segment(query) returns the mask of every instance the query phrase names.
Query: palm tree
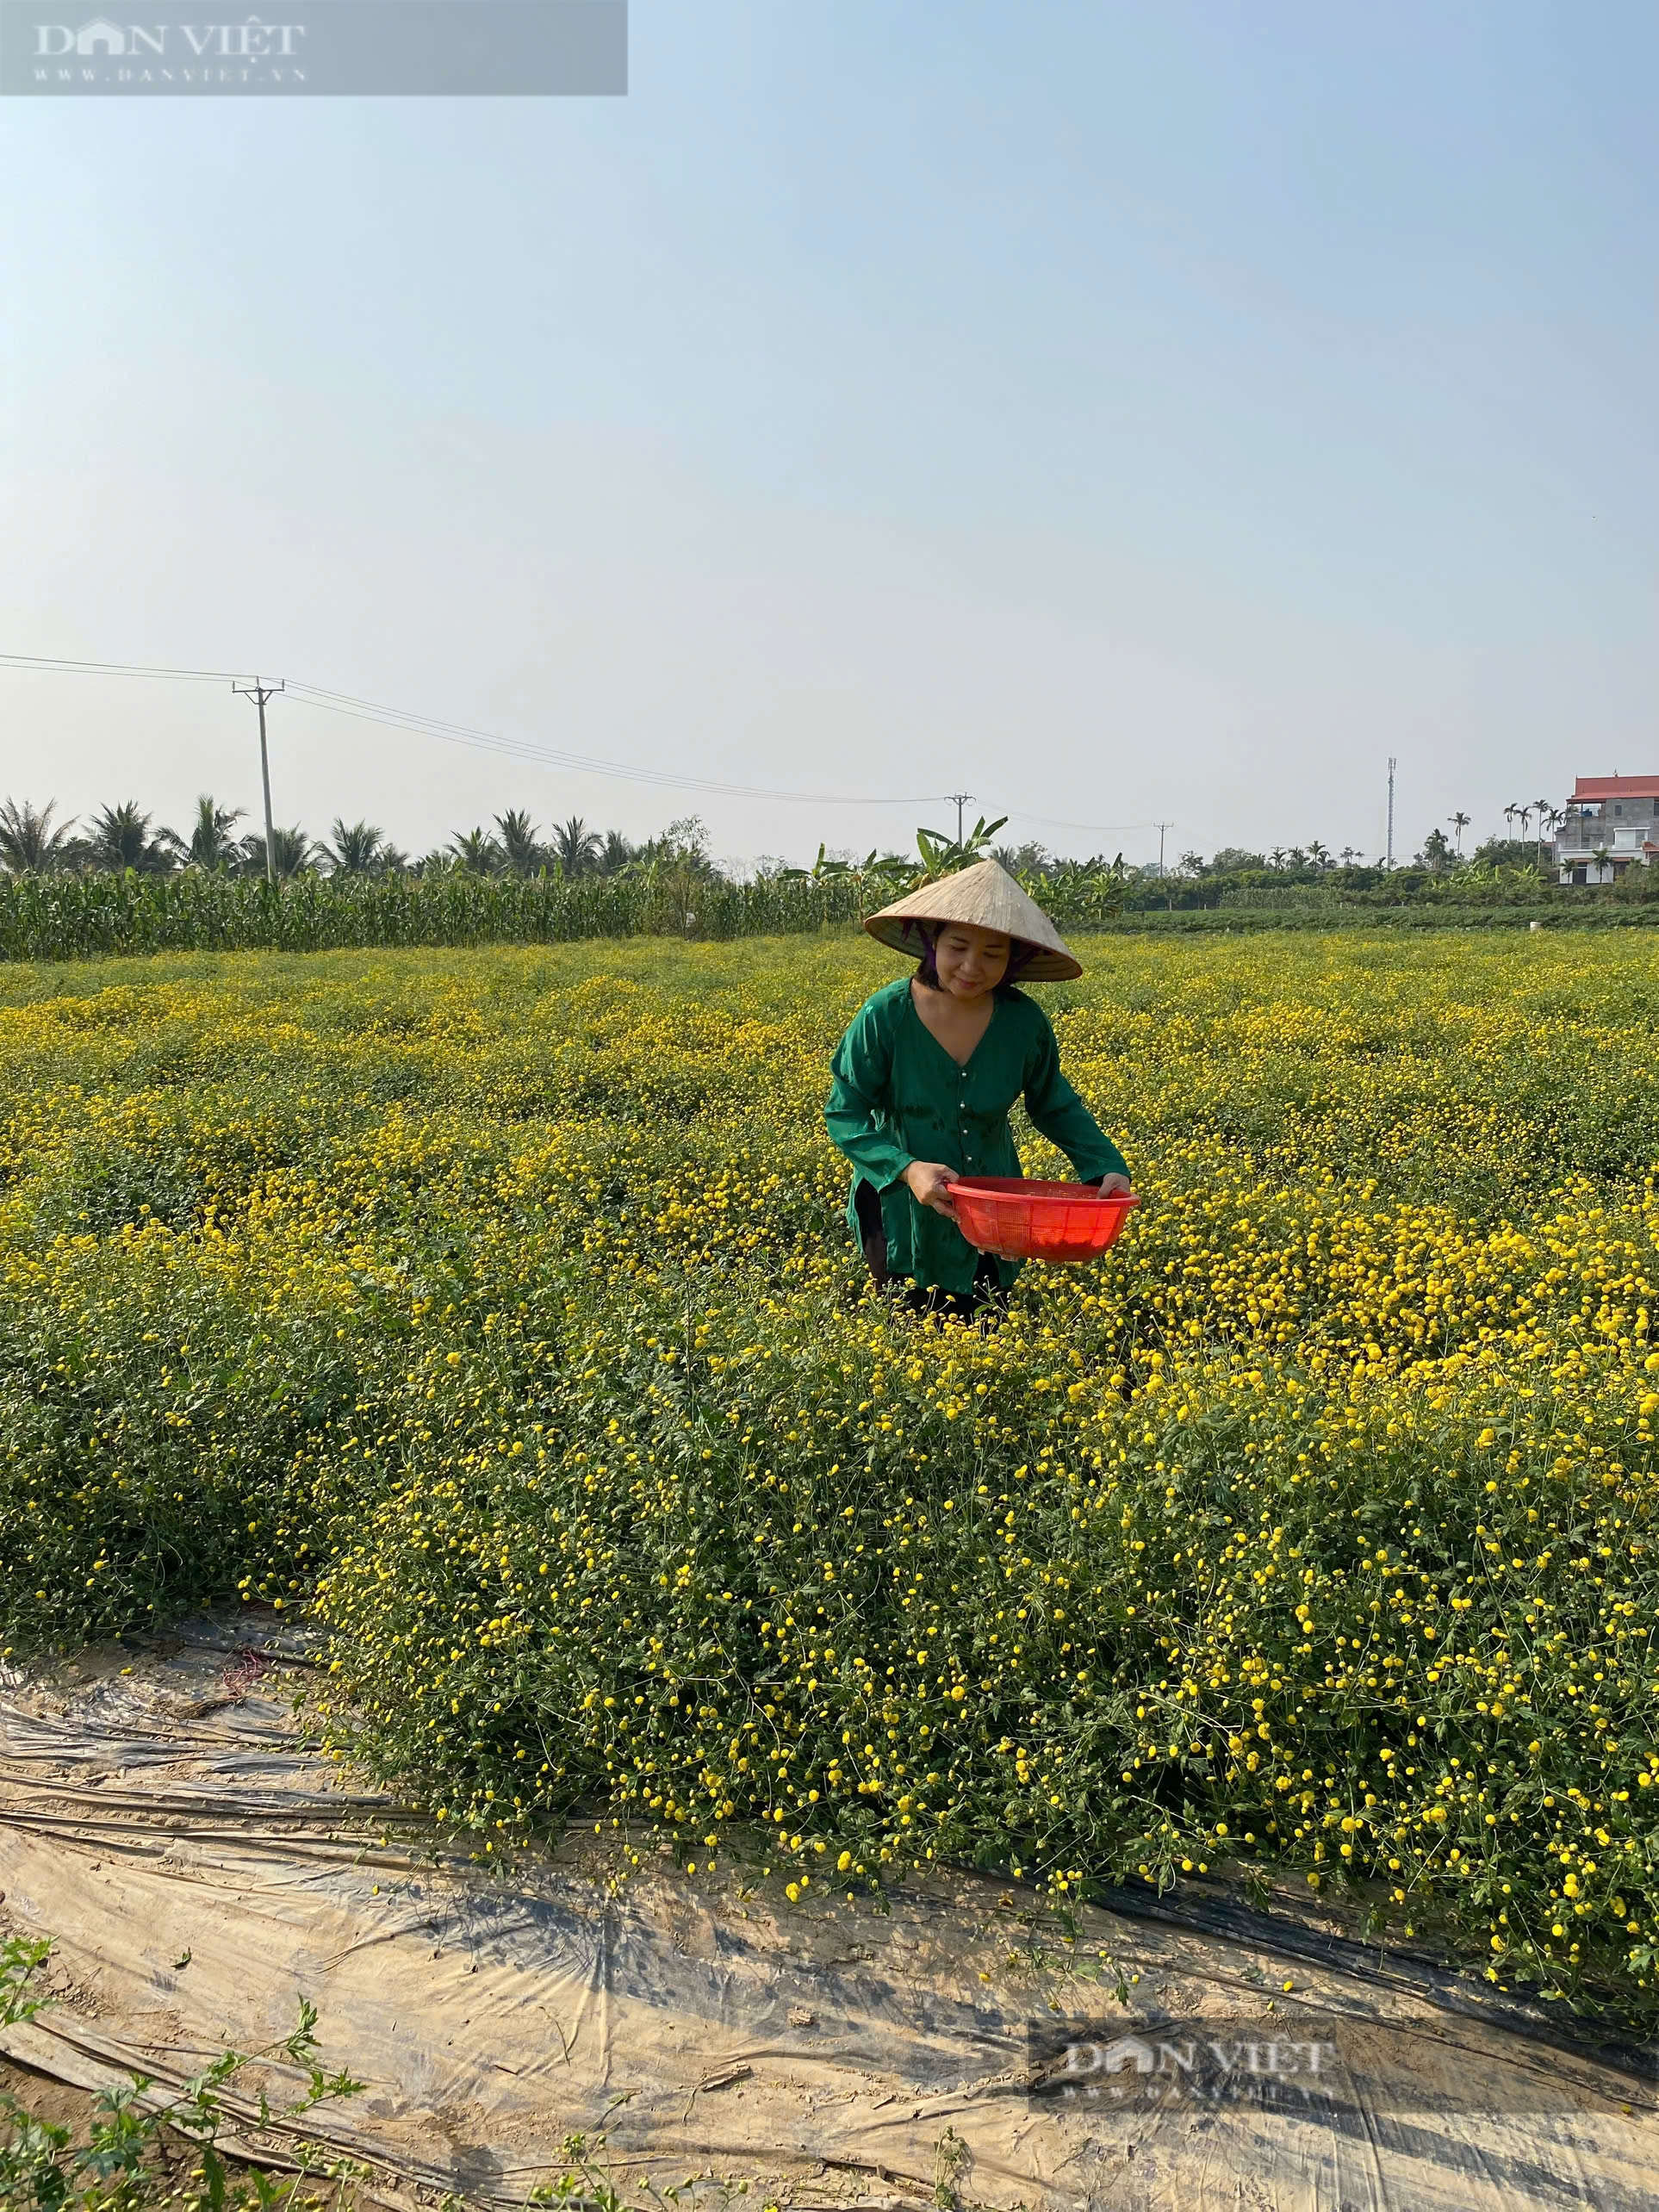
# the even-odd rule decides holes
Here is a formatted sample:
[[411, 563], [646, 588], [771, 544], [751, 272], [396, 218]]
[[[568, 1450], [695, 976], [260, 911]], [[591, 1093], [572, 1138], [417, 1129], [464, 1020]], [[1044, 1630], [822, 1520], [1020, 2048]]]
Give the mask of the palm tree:
[[594, 867], [606, 847], [598, 833], [589, 830], [581, 817], [573, 817], [563, 824], [556, 827], [554, 832], [554, 849], [566, 875], [575, 877], [586, 873]]
[[1275, 848], [1269, 856], [1270, 866], [1276, 871], [1282, 872], [1285, 867], [1287, 855], [1283, 848]]
[[1564, 818], [1550, 805], [1547, 799], [1538, 798], [1532, 803], [1539, 823], [1538, 854], [1540, 868], [1544, 865], [1544, 842], [1546, 833], [1552, 836]]
[[[273, 827], [270, 857], [275, 879], [289, 879], [312, 867], [320, 850], [297, 824], [288, 828]], [[265, 876], [267, 870], [266, 840], [262, 833], [252, 832], [242, 837], [238, 847], [241, 873], [251, 876]]]
[[89, 848], [95, 866], [109, 871], [164, 873], [172, 869], [175, 852], [183, 848], [175, 833], [164, 828], [152, 834], [150, 815], [141, 811], [135, 800], [104, 807], [90, 823]]
[[1321, 873], [1330, 865], [1331, 855], [1320, 840], [1312, 840], [1307, 852], [1309, 863], [1318, 871]]
[[607, 875], [615, 874], [636, 857], [636, 848], [620, 833], [613, 830], [606, 833], [598, 864], [601, 873]]
[[524, 811], [510, 811], [495, 817], [500, 846], [507, 873], [524, 877], [536, 872], [544, 863], [544, 858], [531, 817]]
[[1454, 830], [1458, 856], [1462, 857], [1461, 845], [1462, 833], [1471, 824], [1471, 817], [1461, 811], [1457, 811], [1449, 819]]
[[1507, 805], [1502, 809], [1505, 818], [1510, 826], [1510, 842], [1513, 842], [1514, 835], [1514, 825], [1522, 811], [1519, 803]]
[[244, 809], [220, 807], [209, 793], [198, 795], [196, 816], [184, 849], [187, 863], [207, 872], [230, 866], [237, 857], [238, 848], [230, 834], [236, 821], [243, 817]]
[[320, 846], [319, 855], [329, 863], [332, 873], [338, 875], [360, 875], [376, 872], [386, 864], [387, 853], [381, 830], [363, 821], [347, 826], [341, 817], [336, 817], [332, 826], [332, 847]]
[[502, 856], [496, 842], [478, 826], [469, 833], [458, 834], [451, 839], [449, 849], [460, 867], [469, 873], [492, 874], [498, 871]]
[[1350, 844], [1342, 848], [1339, 858], [1343, 867], [1351, 868], [1360, 858], [1358, 852]]
[[28, 800], [20, 804], [9, 798], [0, 808], [0, 862], [13, 874], [53, 873], [64, 865], [73, 825], [71, 818], [54, 829], [51, 823], [57, 803], [53, 799], [39, 812]]

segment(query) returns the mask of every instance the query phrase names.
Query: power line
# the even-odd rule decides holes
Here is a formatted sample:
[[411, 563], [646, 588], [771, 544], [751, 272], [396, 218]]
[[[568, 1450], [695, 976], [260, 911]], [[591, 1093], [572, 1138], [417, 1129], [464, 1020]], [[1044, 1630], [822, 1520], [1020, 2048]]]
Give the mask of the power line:
[[405, 729], [450, 742], [499, 752], [578, 773], [593, 774], [659, 787], [821, 805], [899, 806], [934, 803], [939, 793], [875, 798], [781, 790], [649, 768], [627, 768], [597, 758], [541, 746], [483, 730], [341, 694], [291, 679], [290, 694], [324, 711]]
[[[940, 793], [873, 798], [780, 790], [655, 769], [631, 767], [388, 705], [289, 678], [285, 685], [289, 696], [318, 709], [569, 771], [671, 789], [822, 805], [902, 806], [935, 803]], [[120, 664], [0, 653], [0, 664], [53, 673], [98, 674], [160, 680], [232, 682], [233, 686], [258, 680], [244, 672], [195, 670], [138, 664]]]
[[250, 671], [207, 670], [187, 669], [139, 664], [115, 664], [51, 656], [40, 656], [0, 652], [0, 664], [35, 668], [46, 672], [103, 674], [143, 678], [197, 681], [248, 681]]
[[1009, 819], [1035, 823], [1041, 826], [1063, 830], [1078, 830], [1097, 835], [1122, 835], [1161, 827], [1156, 822], [1141, 822], [1131, 824], [1104, 825], [1040, 817], [1019, 809], [1010, 809]]
[[[900, 807], [948, 802], [958, 805], [960, 843], [961, 808], [972, 793], [927, 794], [873, 798], [782, 790], [651, 768], [632, 767], [345, 693], [293, 678], [276, 686], [294, 700], [327, 712], [545, 766], [660, 788], [816, 805]], [[250, 670], [210, 670], [152, 664], [113, 663], [62, 656], [35, 656], [0, 651], [0, 665], [43, 672], [109, 675], [153, 680], [226, 683], [244, 693], [261, 680]], [[1041, 827], [1099, 836], [1130, 834], [1159, 825], [1148, 823], [1112, 825], [1078, 823], [1012, 809], [1009, 817]]]

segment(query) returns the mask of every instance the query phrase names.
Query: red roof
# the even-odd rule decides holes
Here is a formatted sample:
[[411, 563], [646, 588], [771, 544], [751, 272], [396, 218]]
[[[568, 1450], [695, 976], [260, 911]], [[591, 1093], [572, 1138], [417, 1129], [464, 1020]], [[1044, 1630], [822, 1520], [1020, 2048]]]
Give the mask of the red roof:
[[1638, 776], [1614, 776], [1607, 777], [1578, 777], [1573, 796], [1575, 802], [1634, 798], [1659, 798], [1659, 775]]

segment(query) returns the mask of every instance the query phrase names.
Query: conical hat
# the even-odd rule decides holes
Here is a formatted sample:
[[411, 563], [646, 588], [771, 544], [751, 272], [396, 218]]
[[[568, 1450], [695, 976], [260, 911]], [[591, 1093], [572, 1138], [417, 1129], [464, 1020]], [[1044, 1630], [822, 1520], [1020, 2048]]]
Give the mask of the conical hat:
[[867, 918], [862, 927], [885, 945], [919, 958], [927, 943], [917, 924], [959, 922], [1003, 934], [1032, 950], [1032, 956], [1018, 971], [1020, 979], [1075, 979], [1084, 972], [1045, 914], [997, 861], [990, 858], [912, 892]]

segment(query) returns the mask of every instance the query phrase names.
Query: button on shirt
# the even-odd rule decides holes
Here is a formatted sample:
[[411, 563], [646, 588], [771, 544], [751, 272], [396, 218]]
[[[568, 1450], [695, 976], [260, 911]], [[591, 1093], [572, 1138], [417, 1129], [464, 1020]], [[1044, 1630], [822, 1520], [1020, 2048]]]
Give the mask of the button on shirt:
[[[959, 1065], [920, 1019], [907, 978], [876, 992], [856, 1014], [832, 1057], [832, 1084], [825, 1111], [829, 1134], [855, 1169], [847, 1220], [857, 1238], [856, 1190], [862, 1181], [879, 1193], [891, 1271], [957, 1293], [971, 1289], [980, 1255], [942, 1215], [917, 1204], [901, 1176], [916, 1159], [933, 1160], [974, 1176], [1016, 1177], [1022, 1171], [1007, 1120], [1022, 1094], [1035, 1127], [1065, 1152], [1082, 1180], [1128, 1171], [1123, 1158], [1061, 1072], [1053, 1028], [1038, 1003], [1012, 986], [996, 993], [991, 1022], [965, 1067]], [[1011, 1283], [1022, 1263], [997, 1260], [1002, 1281]]]

